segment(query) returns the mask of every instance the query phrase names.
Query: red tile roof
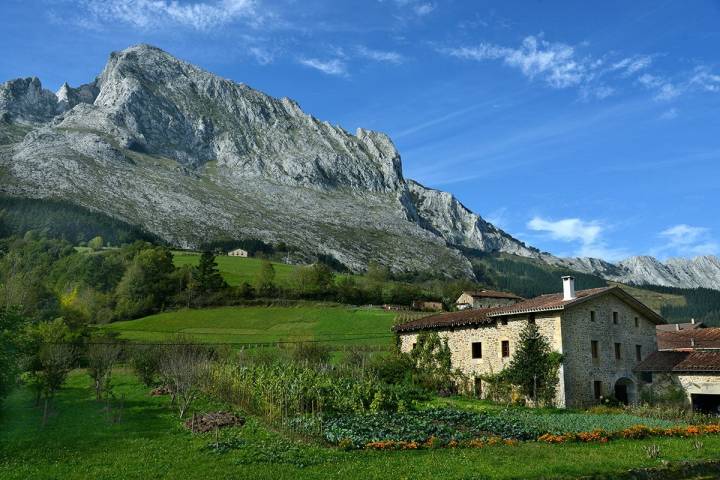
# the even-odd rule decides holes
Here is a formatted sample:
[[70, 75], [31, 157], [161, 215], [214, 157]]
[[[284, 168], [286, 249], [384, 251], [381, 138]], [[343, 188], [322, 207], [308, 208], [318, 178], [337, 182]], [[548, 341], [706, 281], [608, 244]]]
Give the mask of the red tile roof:
[[490, 298], [502, 298], [511, 299], [524, 300], [524, 298], [517, 295], [513, 293], [499, 291], [489, 290], [480, 290], [476, 291], [464, 291], [463, 293], [467, 294], [473, 297]]
[[500, 307], [496, 310], [492, 312], [492, 316], [498, 316], [534, 312], [557, 310], [562, 309], [566, 306], [579, 302], [617, 288], [618, 287], [603, 287], [591, 289], [576, 291], [576, 298], [571, 300], [563, 300], [563, 293], [556, 293], [543, 295], [511, 305]]
[[720, 351], [658, 351], [652, 353], [633, 369], [636, 371], [671, 373], [695, 372], [693, 373], [703, 372], [720, 373]]
[[603, 294], [611, 292], [617, 295], [652, 319], [657, 323], [665, 323], [663, 318], [617, 286], [611, 286], [577, 291], [575, 300], [563, 300], [563, 294], [559, 293], [543, 295], [511, 305], [484, 309], [478, 309], [434, 315], [411, 321], [394, 327], [397, 332], [417, 330], [430, 328], [453, 327], [477, 324], [485, 324], [492, 323], [495, 318], [510, 315], [548, 311], [562, 310]]
[[697, 329], [674, 331], [657, 331], [657, 342], [659, 350], [707, 349], [720, 349], [720, 328], [704, 328]]
[[488, 312], [494, 310], [494, 308], [487, 308], [485, 309], [470, 309], [454, 312], [432, 315], [407, 322], [394, 327], [395, 331], [400, 332], [447, 327], [451, 327], [483, 324], [492, 323], [494, 320], [487, 317]]

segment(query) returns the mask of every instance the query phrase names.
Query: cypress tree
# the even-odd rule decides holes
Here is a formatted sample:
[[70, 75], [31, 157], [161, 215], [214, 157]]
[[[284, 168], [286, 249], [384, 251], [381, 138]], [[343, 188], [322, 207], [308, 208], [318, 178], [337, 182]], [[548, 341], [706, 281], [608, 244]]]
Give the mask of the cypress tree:
[[199, 263], [194, 272], [194, 279], [198, 289], [202, 292], [207, 292], [216, 291], [228, 287], [222, 276], [218, 268], [214, 254], [209, 251], [204, 251], [201, 256]]
[[520, 334], [519, 345], [508, 368], [503, 372], [509, 382], [518, 387], [525, 397], [547, 404], [552, 404], [558, 383], [558, 369], [562, 359], [560, 353], [552, 352], [549, 342], [539, 331], [537, 325], [529, 322]]

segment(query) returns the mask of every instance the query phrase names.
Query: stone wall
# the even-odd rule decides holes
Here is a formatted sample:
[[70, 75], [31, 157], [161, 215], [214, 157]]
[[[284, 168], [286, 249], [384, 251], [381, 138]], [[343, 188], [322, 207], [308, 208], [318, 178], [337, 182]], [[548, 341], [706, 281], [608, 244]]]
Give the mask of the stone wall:
[[[472, 379], [481, 375], [497, 373], [507, 366], [518, 345], [520, 333], [528, 321], [527, 315], [509, 317], [506, 325], [499, 319], [492, 324], [438, 331], [441, 338], [446, 339], [451, 352], [453, 367], [458, 368]], [[560, 317], [557, 311], [536, 315], [536, 324], [541, 332], [549, 341], [554, 351], [562, 352], [560, 329]], [[408, 352], [412, 349], [417, 337], [417, 332], [401, 334], [401, 348], [402, 352]], [[472, 359], [472, 342], [482, 342], [482, 359]], [[501, 344], [503, 340], [509, 341], [510, 357], [502, 358]], [[563, 386], [558, 387], [558, 393], [556, 401], [558, 406], [564, 406]], [[483, 393], [487, 389], [483, 387]]]
[[474, 297], [466, 293], [464, 293], [457, 299], [456, 304], [466, 304], [471, 305], [473, 309], [498, 307], [517, 303], [518, 300], [514, 299], [506, 298], [478, 297]]
[[653, 373], [652, 383], [644, 383], [642, 387], [647, 391], [647, 396], [651, 399], [662, 400], [660, 399], [668, 400], [668, 396], [676, 392], [682, 391], [684, 395], [687, 404], [691, 404], [692, 400], [691, 394], [707, 394], [720, 395], [720, 374], [714, 375], [706, 373]]
[[[562, 324], [562, 334], [565, 359], [564, 364], [565, 387], [569, 406], [582, 407], [596, 403], [594, 396], [594, 381], [602, 381], [602, 395], [612, 395], [617, 381], [623, 378], [629, 379], [633, 383], [628, 386], [629, 401], [636, 401], [638, 393], [638, 379], [632, 370], [637, 363], [635, 346], [640, 344], [642, 359], [656, 350], [655, 324], [612, 294], [606, 294], [575, 306], [564, 312]], [[598, 341], [598, 359], [593, 359], [591, 353], [591, 340]], [[621, 343], [621, 359], [616, 361], [614, 343]], [[613, 312], [618, 312], [617, 325], [613, 321]], [[595, 320], [591, 321], [591, 311], [595, 311]], [[635, 327], [635, 317], [639, 319]]]

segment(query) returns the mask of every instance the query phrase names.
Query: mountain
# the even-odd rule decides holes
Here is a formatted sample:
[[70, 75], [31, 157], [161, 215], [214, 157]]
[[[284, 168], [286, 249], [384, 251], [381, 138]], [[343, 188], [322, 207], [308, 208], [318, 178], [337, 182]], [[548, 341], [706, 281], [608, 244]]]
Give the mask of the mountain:
[[453, 245], [528, 255], [540, 254], [469, 211], [453, 197], [404, 178], [399, 154], [387, 135], [359, 128], [354, 135], [305, 113], [289, 98], [276, 99], [251, 88], [213, 75], [151, 46], [140, 45], [112, 54], [102, 73], [93, 82], [73, 89], [65, 83], [56, 94], [43, 89], [38, 78], [15, 80], [0, 85], [0, 192], [5, 196], [65, 201], [141, 227], [172, 244], [190, 248], [215, 239], [252, 238], [271, 243], [286, 242], [308, 255], [328, 254], [355, 270], [363, 270], [372, 259], [406, 271], [432, 270], [450, 275], [473, 276], [470, 262]]
[[296, 102], [288, 98], [276, 99], [245, 85], [216, 76], [152, 46], [139, 45], [112, 54], [97, 79], [75, 88], [65, 84], [55, 93], [43, 88], [38, 78], [12, 80], [0, 85], [0, 194], [12, 198], [41, 199], [65, 202], [141, 228], [175, 246], [190, 248], [215, 240], [255, 239], [274, 244], [282, 242], [297, 248], [307, 259], [328, 254], [355, 271], [363, 270], [370, 261], [378, 261], [398, 271], [429, 271], [455, 276], [473, 277], [472, 255], [477, 252], [518, 255], [551, 265], [612, 279], [674, 286], [717, 285], [720, 267], [715, 257], [663, 264], [632, 259], [615, 265], [595, 259], [560, 259], [524, 244], [473, 213], [449, 193], [431, 189], [404, 177], [400, 155], [388, 135], [359, 128], [354, 134], [304, 113]]

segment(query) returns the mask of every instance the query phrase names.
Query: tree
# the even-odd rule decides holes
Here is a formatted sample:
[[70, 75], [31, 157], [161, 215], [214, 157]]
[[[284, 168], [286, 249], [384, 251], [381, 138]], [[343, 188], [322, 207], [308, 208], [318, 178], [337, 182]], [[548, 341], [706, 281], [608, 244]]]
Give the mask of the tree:
[[333, 293], [335, 285], [335, 276], [333, 271], [325, 264], [318, 263], [308, 266], [303, 266], [297, 267], [294, 273], [295, 287], [298, 293], [303, 297], [318, 298], [327, 297]]
[[133, 345], [131, 352], [130, 361], [131, 365], [139, 379], [145, 386], [150, 387], [156, 384], [158, 376], [160, 372], [162, 353], [161, 349], [157, 346], [153, 345]]
[[387, 281], [390, 277], [390, 270], [385, 266], [381, 265], [375, 261], [371, 261], [368, 266], [366, 274], [367, 279], [374, 283], [383, 283]]
[[275, 294], [276, 288], [274, 283], [275, 277], [275, 271], [271, 262], [267, 260], [263, 260], [257, 278], [257, 290], [259, 295], [263, 297], [269, 297]]
[[122, 349], [120, 344], [108, 338], [99, 337], [94, 339], [88, 346], [87, 357], [88, 366], [87, 371], [92, 380], [96, 396], [96, 400], [101, 400], [103, 393], [109, 393], [111, 386], [111, 380], [112, 370], [115, 364], [119, 359]]
[[549, 342], [540, 332], [535, 323], [528, 323], [522, 331], [520, 335], [518, 348], [513, 357], [510, 364], [502, 373], [509, 382], [518, 387], [521, 393], [528, 399], [546, 404], [552, 404], [554, 400], [557, 386], [559, 381], [558, 370], [562, 360], [561, 354], [552, 351]]
[[68, 326], [63, 319], [59, 318], [51, 322], [42, 322], [29, 329], [29, 339], [27, 348], [28, 358], [27, 372], [26, 377], [31, 387], [35, 389], [37, 394], [36, 403], [43, 399], [44, 403], [42, 425], [46, 424], [52, 400], [57, 392], [63, 385], [72, 366], [75, 357], [72, 343], [73, 337]]
[[27, 321], [20, 315], [18, 310], [13, 308], [2, 308], [0, 311], [0, 402], [8, 394], [15, 384], [20, 368], [20, 364], [22, 352], [21, 337], [21, 332]]
[[417, 337], [415, 346], [410, 353], [410, 357], [414, 361], [416, 368], [416, 381], [425, 388], [445, 394], [456, 393], [458, 384], [463, 380], [460, 371], [452, 369], [451, 354], [447, 340], [440, 337], [437, 332], [422, 331]]
[[104, 241], [102, 237], [100, 236], [96, 236], [90, 240], [87, 244], [90, 249], [94, 251], [98, 251], [102, 249], [104, 245]]
[[165, 246], [141, 249], [134, 257], [131, 264], [125, 272], [116, 290], [117, 302], [117, 311], [119, 316], [128, 318], [152, 312], [162, 308], [168, 300], [171, 294], [178, 290], [178, 283], [173, 276], [175, 269], [171, 253]]
[[340, 275], [336, 284], [337, 298], [341, 303], [350, 304], [359, 304], [362, 300], [362, 293], [358, 287], [354, 277], [349, 275]]
[[179, 411], [179, 417], [182, 418], [200, 393], [200, 388], [207, 374], [211, 353], [207, 347], [194, 343], [182, 336], [177, 336], [167, 347], [163, 354], [160, 366], [161, 373], [171, 388], [173, 396], [173, 400], [177, 402], [177, 407]]
[[227, 285], [220, 272], [213, 253], [209, 251], [202, 252], [198, 266], [193, 270], [193, 279], [196, 289], [203, 293], [217, 291], [227, 287]]

